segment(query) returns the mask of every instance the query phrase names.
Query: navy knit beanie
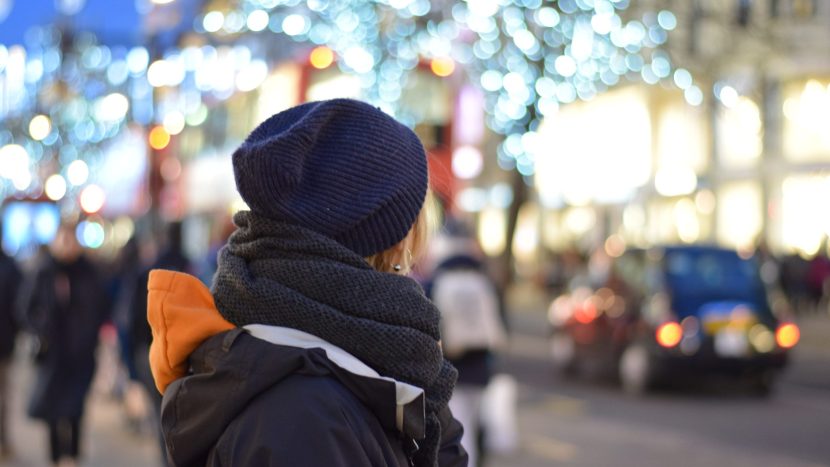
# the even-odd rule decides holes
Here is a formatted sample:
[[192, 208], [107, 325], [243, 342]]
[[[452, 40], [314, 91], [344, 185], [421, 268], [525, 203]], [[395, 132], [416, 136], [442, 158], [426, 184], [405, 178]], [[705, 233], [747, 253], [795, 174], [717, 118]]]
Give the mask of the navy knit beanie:
[[348, 98], [302, 104], [274, 115], [258, 126], [235, 152], [232, 159], [237, 189], [252, 211], [269, 218], [308, 228], [331, 238], [365, 257], [381, 252], [398, 243], [407, 235], [424, 203], [428, 182], [427, 163], [424, 149], [414, 132], [377, 108]]

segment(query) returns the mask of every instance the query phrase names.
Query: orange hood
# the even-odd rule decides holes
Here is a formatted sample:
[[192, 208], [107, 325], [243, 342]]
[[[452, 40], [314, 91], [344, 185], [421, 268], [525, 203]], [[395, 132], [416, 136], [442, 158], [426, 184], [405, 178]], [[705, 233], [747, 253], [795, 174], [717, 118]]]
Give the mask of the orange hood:
[[148, 287], [148, 320], [152, 329], [153, 338], [149, 355], [151, 370], [158, 390], [162, 393], [170, 383], [186, 374], [190, 354], [203, 342], [212, 336], [235, 327], [221, 316], [216, 307], [209, 289], [197, 278], [184, 273], [158, 269], [150, 272]]

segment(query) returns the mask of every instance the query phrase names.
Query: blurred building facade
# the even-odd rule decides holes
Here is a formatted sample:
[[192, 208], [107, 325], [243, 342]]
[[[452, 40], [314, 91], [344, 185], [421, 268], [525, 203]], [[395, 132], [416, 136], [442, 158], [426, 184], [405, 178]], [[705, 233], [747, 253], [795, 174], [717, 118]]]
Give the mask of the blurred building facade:
[[[429, 150], [432, 183], [449, 210], [474, 218], [484, 251], [496, 257], [510, 247], [520, 261], [532, 269], [547, 250], [602, 248], [613, 254], [628, 245], [714, 242], [746, 249], [765, 242], [774, 250], [816, 254], [830, 229], [830, 216], [817, 210], [820, 199], [830, 193], [830, 142], [823, 124], [830, 105], [830, 2], [823, 0], [711, 1], [707, 0], [561, 1], [554, 8], [537, 2], [429, 2], [410, 0], [381, 7], [372, 2], [232, 0], [137, 1], [138, 25], [127, 41], [111, 44], [101, 40], [107, 32], [90, 34], [80, 20], [96, 2], [67, 2], [52, 23], [32, 28], [21, 44], [0, 44], [0, 114], [6, 129], [0, 132], [0, 195], [7, 200], [6, 215], [19, 230], [3, 237], [6, 249], [20, 250], [48, 238], [60, 214], [80, 213], [85, 222], [78, 231], [86, 246], [118, 249], [135, 230], [133, 219], [151, 214], [162, 219], [185, 219], [192, 254], [207, 252], [218, 228], [242, 205], [235, 192], [229, 157], [252, 128], [274, 113], [304, 101], [335, 97], [366, 97], [416, 129]], [[520, 203], [513, 244], [507, 245], [510, 216]], [[37, 237], [26, 247], [18, 239]]]

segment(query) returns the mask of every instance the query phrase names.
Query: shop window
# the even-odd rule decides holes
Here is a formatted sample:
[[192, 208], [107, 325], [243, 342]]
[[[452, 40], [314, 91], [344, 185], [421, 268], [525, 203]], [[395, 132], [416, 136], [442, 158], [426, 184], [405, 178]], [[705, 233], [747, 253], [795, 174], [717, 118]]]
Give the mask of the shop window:
[[830, 131], [828, 131], [828, 122], [830, 122], [830, 80], [809, 79], [809, 80], [786, 84], [783, 91], [783, 111], [784, 115], [783, 128], [783, 142], [785, 157], [795, 162], [823, 162], [830, 161]]
[[742, 169], [756, 167], [762, 153], [762, 140], [763, 128], [760, 110], [756, 102], [745, 96], [740, 96], [719, 108], [717, 118], [717, 153], [722, 166], [728, 168]]

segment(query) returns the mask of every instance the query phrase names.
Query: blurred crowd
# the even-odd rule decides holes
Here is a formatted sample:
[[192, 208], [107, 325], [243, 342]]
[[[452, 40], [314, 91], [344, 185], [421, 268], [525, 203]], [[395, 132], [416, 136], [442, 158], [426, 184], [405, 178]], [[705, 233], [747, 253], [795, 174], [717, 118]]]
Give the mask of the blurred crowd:
[[[147, 358], [153, 335], [146, 319], [148, 272], [158, 268], [190, 273], [210, 284], [216, 265], [216, 255], [232, 230], [222, 222], [204, 258], [188, 258], [183, 243], [183, 225], [177, 221], [160, 227], [161, 235], [136, 235], [109, 258], [79, 244], [74, 223], [63, 222], [51, 244], [43, 245], [33, 257], [21, 262], [0, 251], [0, 425], [0, 463], [16, 458], [9, 434], [9, 378], [15, 353], [33, 369], [34, 379], [25, 399], [13, 401], [25, 406], [26, 416], [45, 425], [44, 458], [59, 466], [76, 466], [82, 457], [84, 416], [93, 382], [104, 380], [104, 390], [121, 404], [125, 428], [137, 436], [156, 436], [159, 443], [158, 465], [168, 464], [158, 419], [162, 398], [155, 386]], [[515, 405], [515, 383], [509, 376], [496, 374], [495, 357], [506, 341], [506, 317], [502, 289], [492, 278], [478, 242], [463, 223], [450, 221], [432, 240], [428, 253], [413, 273], [445, 316], [442, 331], [447, 356], [460, 372], [451, 407], [468, 428], [463, 442], [475, 465], [482, 463], [487, 451], [508, 452], [516, 446]]]
[[[187, 272], [210, 284], [218, 249], [224, 244], [232, 229], [222, 227], [204, 258], [188, 258], [183, 247], [183, 224], [176, 222], [163, 226], [160, 237], [132, 238], [109, 260], [91, 254], [79, 245], [73, 223], [62, 223], [54, 240], [40, 249], [36, 256], [22, 264], [0, 251], [0, 423], [0, 460], [14, 457], [14, 446], [9, 444], [8, 385], [10, 366], [15, 350], [25, 353], [36, 374], [25, 404], [28, 417], [44, 422], [49, 443], [43, 450], [54, 465], [76, 466], [81, 453], [84, 406], [100, 359], [101, 344], [119, 357], [109, 370], [109, 391], [122, 402], [125, 424], [133, 433], [159, 437], [159, 464], [165, 465], [164, 445], [157, 428], [161, 397], [154, 385], [147, 358], [152, 336], [146, 317], [146, 293], [149, 270], [158, 268]], [[488, 272], [485, 255], [469, 230], [462, 223], [449, 221], [431, 243], [429, 251], [414, 274], [443, 314], [442, 333], [445, 353], [460, 372], [451, 407], [468, 431], [463, 442], [475, 466], [489, 450], [509, 451], [516, 444], [515, 413], [515, 383], [497, 374], [496, 357], [506, 342], [507, 323], [502, 289]], [[782, 291], [796, 312], [808, 313], [827, 308], [830, 301], [830, 262], [825, 249], [810, 259], [799, 255], [774, 256], [762, 247], [754, 253], [761, 263], [761, 276], [769, 288]], [[588, 253], [569, 249], [548, 253], [540, 282], [552, 296], [583, 285], [590, 286], [608, 265], [608, 255], [601, 249]]]
[[[15, 350], [27, 353], [34, 370], [34, 382], [25, 404], [28, 417], [44, 422], [48, 430], [48, 457], [54, 465], [76, 465], [81, 453], [83, 418], [86, 402], [96, 371], [96, 356], [101, 344], [109, 345], [119, 357], [115, 367], [109, 369], [110, 391], [124, 401], [126, 425], [134, 431], [157, 432], [154, 417], [161, 405], [161, 397], [154, 385], [147, 357], [152, 336], [146, 317], [146, 293], [149, 270], [159, 268], [186, 272], [203, 277], [210, 277], [215, 259], [191, 260], [184, 254], [181, 223], [175, 222], [164, 227], [162, 238], [130, 239], [112, 259], [93, 255], [78, 243], [75, 223], [63, 222], [53, 241], [39, 250], [35, 256], [20, 264], [0, 250], [0, 367], [0, 459], [14, 458], [14, 448], [9, 441], [8, 411], [9, 373]], [[210, 255], [215, 258], [216, 248], [211, 248]], [[160, 450], [159, 461], [165, 463]]]

